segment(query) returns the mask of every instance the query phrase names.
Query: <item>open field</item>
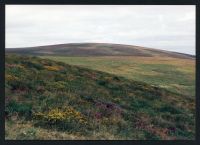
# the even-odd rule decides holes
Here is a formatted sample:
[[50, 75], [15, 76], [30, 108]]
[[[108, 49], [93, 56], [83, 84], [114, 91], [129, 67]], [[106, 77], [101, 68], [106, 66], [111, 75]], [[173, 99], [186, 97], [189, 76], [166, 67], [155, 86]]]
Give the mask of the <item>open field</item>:
[[147, 57], [125, 56], [115, 56], [93, 57], [95, 56], [89, 57], [74, 57], [52, 56], [41, 56], [41, 58], [46, 58], [67, 63], [68, 64], [80, 66], [95, 70], [98, 70], [117, 75], [125, 77], [128, 79], [140, 81], [163, 88], [165, 88], [170, 91], [188, 96], [195, 97], [195, 59], [185, 59], [169, 57]]
[[[147, 139], [156, 140], [175, 140], [184, 139], [189, 140], [195, 138], [195, 100], [194, 96], [192, 97], [194, 78], [194, 61], [189, 59], [175, 59], [171, 58], [165, 59], [158, 58], [114, 57], [46, 57], [57, 61], [37, 57], [14, 55], [6, 54], [5, 75], [5, 112], [6, 126], [5, 131], [6, 135], [6, 139], [17, 139], [21, 140], [28, 139], [117, 139], [145, 140]], [[174, 93], [179, 89], [183, 90], [178, 93]], [[186, 88], [191, 84], [192, 88]], [[172, 85], [177, 87], [175, 90]], [[75, 65], [81, 65], [82, 67]]]

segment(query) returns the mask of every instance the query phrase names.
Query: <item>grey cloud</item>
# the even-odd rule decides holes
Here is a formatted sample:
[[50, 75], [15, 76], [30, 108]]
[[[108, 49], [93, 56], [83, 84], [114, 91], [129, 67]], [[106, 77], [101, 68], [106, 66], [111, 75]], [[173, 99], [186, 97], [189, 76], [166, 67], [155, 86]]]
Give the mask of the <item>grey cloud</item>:
[[116, 43], [120, 43], [144, 46], [176, 51], [186, 53], [195, 54], [195, 6], [116, 6], [108, 6], [83, 6], [79, 5], [75, 6], [71, 5], [66, 6], [64, 5], [60, 6], [40, 5], [35, 6], [33, 5], [6, 5], [6, 47], [17, 47], [34, 46], [60, 43], [83, 42], [95, 42]]

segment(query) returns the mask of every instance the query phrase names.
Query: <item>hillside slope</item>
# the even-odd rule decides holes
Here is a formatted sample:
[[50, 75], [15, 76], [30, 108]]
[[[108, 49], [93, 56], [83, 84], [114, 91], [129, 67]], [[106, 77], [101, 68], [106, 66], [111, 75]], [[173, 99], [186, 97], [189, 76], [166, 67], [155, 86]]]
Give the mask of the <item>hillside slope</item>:
[[[95, 139], [194, 139], [195, 131], [195, 105], [195, 101], [190, 97], [175, 94], [163, 89], [140, 82], [135, 81], [102, 72], [65, 64], [65, 63], [34, 57], [11, 55], [6, 55], [6, 77], [5, 87], [6, 95], [5, 109], [6, 115], [6, 139], [27, 139], [33, 131], [35, 136], [31, 135], [32, 139], [38, 139], [39, 133], [38, 127], [46, 129], [48, 133], [53, 132], [59, 132], [65, 136], [80, 136], [80, 138]], [[21, 126], [14, 127], [13, 119], [16, 122], [23, 122]], [[21, 132], [22, 125], [31, 127], [24, 132]], [[13, 137], [13, 127], [18, 134]], [[64, 137], [57, 137], [57, 139], [69, 139]]]
[[41, 46], [36, 47], [20, 48], [10, 48], [6, 49], [6, 52], [9, 53], [27, 54], [36, 55], [47, 55], [68, 56], [138, 56], [151, 57], [155, 56], [168, 57], [183, 58], [188, 59], [192, 59], [195, 57], [191, 55], [167, 51], [155, 49], [142, 47], [129, 45], [116, 44], [102, 43], [70, 43], [68, 44], [61, 44], [57, 45]]
[[58, 61], [73, 65], [79, 66], [95, 70], [103, 71], [112, 74], [119, 76], [125, 77], [125, 78], [142, 82], [162, 88], [164, 88], [175, 93], [182, 94], [186, 96], [191, 96], [193, 99], [195, 96], [195, 60], [191, 59], [186, 59], [167, 57], [140, 57], [134, 56], [136, 57], [130, 56], [103, 56], [81, 57], [49, 56], [39, 56], [42, 58], [47, 58], [56, 61]]

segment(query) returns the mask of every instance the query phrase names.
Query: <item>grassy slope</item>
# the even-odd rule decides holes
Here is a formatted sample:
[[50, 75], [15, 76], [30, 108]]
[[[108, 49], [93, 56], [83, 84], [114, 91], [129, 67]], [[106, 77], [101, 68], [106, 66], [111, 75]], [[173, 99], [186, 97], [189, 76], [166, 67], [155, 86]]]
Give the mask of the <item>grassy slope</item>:
[[166, 57], [136, 57], [120, 56], [98, 57], [72, 57], [50, 56], [42, 56], [42, 58], [47, 58], [58, 61], [64, 62], [68, 64], [76, 65], [89, 68], [91, 69], [98, 70], [125, 77], [129, 79], [146, 82], [146, 83], [164, 88], [170, 91], [181, 94], [194, 97], [195, 95], [195, 61], [191, 59], [185, 59]]
[[[151, 86], [147, 84], [130, 80], [107, 73], [69, 65], [59, 62], [32, 57], [27, 57], [8, 55], [6, 57], [6, 111], [7, 115], [6, 124], [6, 139], [30, 139], [29, 136], [33, 137], [32, 139], [48, 139], [48, 135], [56, 139], [89, 139], [194, 139], [194, 117], [195, 102], [193, 98], [168, 92], [167, 90]], [[40, 129], [42, 129], [42, 133], [47, 134], [41, 138]], [[12, 121], [22, 123], [13, 124]], [[66, 112], [68, 116], [64, 116]]]

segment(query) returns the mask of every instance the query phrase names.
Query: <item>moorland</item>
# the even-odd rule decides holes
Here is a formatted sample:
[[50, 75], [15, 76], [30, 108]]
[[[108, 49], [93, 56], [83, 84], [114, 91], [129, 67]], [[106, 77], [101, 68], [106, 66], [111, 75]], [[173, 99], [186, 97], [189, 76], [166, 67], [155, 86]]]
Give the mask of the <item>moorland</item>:
[[137, 139], [144, 140], [149, 139], [158, 140], [167, 139], [171, 140], [178, 139], [194, 139], [195, 135], [195, 57], [190, 55], [136, 46], [124, 45], [116, 44], [81, 43], [77, 44], [67, 44], [44, 46], [28, 48], [20, 48], [6, 49], [5, 78], [5, 138], [8, 139], [95, 139]]

